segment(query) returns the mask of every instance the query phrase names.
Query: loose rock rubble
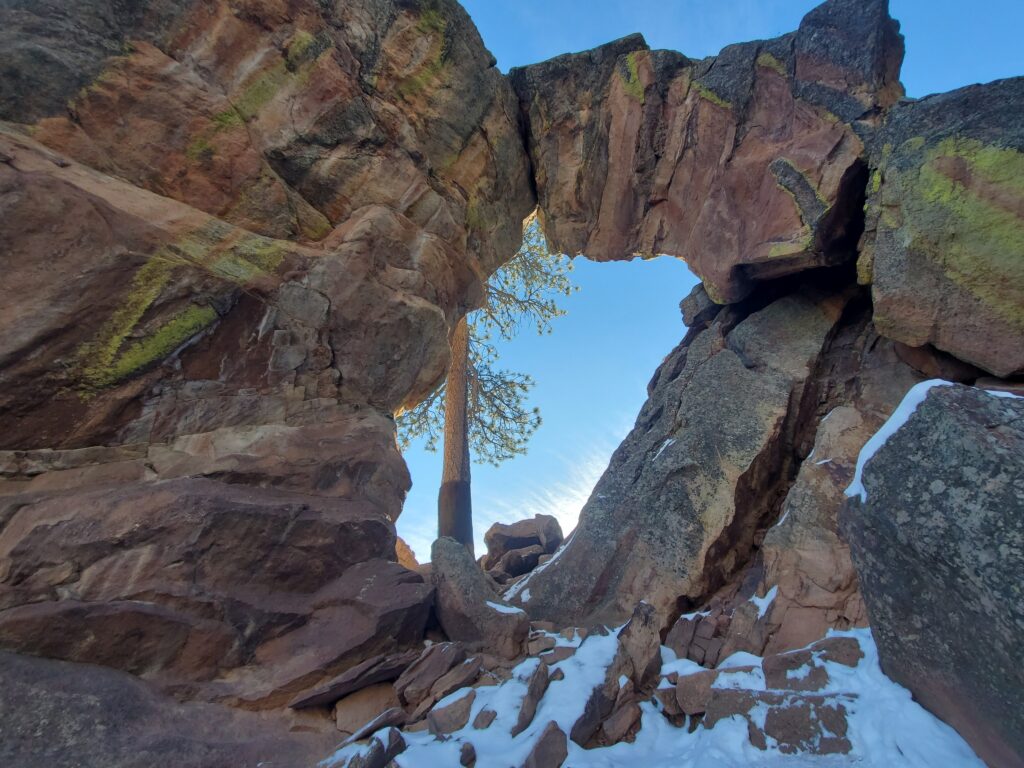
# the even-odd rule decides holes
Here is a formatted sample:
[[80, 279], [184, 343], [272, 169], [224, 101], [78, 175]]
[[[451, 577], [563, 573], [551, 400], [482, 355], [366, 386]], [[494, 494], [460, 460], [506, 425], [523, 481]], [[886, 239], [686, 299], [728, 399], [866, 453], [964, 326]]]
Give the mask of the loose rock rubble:
[[[598, 756], [596, 765], [619, 765], [610, 757], [645, 748], [645, 739], [659, 739], [674, 731], [679, 747], [698, 750], [720, 730], [727, 742], [739, 738], [747, 759], [762, 753], [766, 760], [788, 755], [856, 755], [877, 724], [850, 720], [862, 708], [891, 706], [889, 688], [907, 712], [908, 724], [920, 718], [933, 727], [941, 727], [880, 673], [873, 641], [866, 630], [837, 633], [799, 650], [762, 657], [737, 651], [715, 668], [706, 668], [660, 644], [653, 607], [641, 601], [627, 624], [615, 629], [599, 626], [551, 632], [538, 621], [530, 635], [537, 651], [513, 661], [499, 662], [504, 682], [486, 686], [472, 675], [428, 709], [409, 696], [408, 680], [416, 678], [419, 690], [438, 691], [438, 683], [454, 669], [470, 666], [483, 673], [454, 643], [431, 645], [399, 681], [406, 708], [382, 712], [350, 738], [326, 765], [363, 768], [386, 756], [400, 766], [447, 765], [558, 768], [572, 756], [578, 765], [587, 753]], [[965, 765], [973, 765], [966, 746], [957, 740], [950, 742], [964, 753]]]

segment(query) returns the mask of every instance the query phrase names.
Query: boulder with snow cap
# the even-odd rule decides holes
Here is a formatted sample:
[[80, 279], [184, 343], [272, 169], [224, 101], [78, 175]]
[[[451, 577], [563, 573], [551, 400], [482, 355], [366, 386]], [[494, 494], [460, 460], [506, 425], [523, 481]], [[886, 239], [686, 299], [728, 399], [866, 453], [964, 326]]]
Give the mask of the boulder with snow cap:
[[443, 736], [460, 730], [467, 725], [476, 695], [475, 690], [470, 690], [454, 701], [434, 708], [427, 717], [429, 731], [436, 736]]
[[548, 666], [541, 660], [530, 676], [527, 686], [527, 691], [521, 704], [517, 721], [511, 732], [512, 736], [516, 736], [526, 730], [533, 721], [538, 706], [548, 687], [550, 680]]
[[394, 728], [390, 728], [383, 740], [380, 736], [375, 736], [370, 742], [367, 749], [360, 754], [353, 756], [344, 764], [344, 768], [386, 768], [386, 766], [392, 765], [395, 758], [405, 751], [407, 745], [401, 733]]
[[436, 589], [436, 610], [439, 623], [450, 639], [462, 641], [470, 646], [484, 648], [505, 658], [515, 658], [523, 653], [529, 629], [529, 620], [526, 613], [501, 601], [490, 588], [485, 576], [464, 546], [449, 538], [441, 538], [434, 542], [432, 550], [432, 579]]
[[840, 519], [860, 580], [884, 670], [892, 679], [910, 689], [917, 701], [953, 726], [990, 766], [1024, 765], [1024, 667], [1021, 663], [1021, 638], [1024, 634], [1024, 463], [1024, 399], [964, 386], [927, 381], [911, 390], [894, 416], [862, 450], [848, 506]]

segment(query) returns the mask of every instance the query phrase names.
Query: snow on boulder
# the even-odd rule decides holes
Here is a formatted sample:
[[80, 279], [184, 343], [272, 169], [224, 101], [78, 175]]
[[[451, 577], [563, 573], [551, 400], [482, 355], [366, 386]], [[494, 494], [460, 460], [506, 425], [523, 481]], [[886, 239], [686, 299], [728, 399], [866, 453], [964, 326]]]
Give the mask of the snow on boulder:
[[883, 429], [865, 446], [841, 525], [860, 577], [861, 587], [886, 673], [911, 690], [919, 702], [955, 727], [991, 766], [1024, 765], [1024, 668], [1019, 645], [1024, 629], [1024, 398], [936, 381], [915, 386]]

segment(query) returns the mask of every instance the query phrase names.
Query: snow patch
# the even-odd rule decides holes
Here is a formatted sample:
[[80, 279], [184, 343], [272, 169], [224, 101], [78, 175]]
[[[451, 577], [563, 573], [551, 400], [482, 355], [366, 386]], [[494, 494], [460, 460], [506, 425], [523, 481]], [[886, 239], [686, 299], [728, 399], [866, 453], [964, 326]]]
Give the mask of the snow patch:
[[664, 441], [659, 449], [655, 455], [652, 459], [652, 462], [657, 460], [660, 456], [666, 449], [670, 447], [676, 442], [676, 438], [669, 438]]
[[521, 593], [520, 600], [524, 603], [529, 602], [531, 596], [529, 588], [523, 590], [522, 595]]
[[522, 609], [512, 606], [500, 604], [490, 601], [486, 601], [486, 605], [499, 613], [508, 614], [521, 614], [525, 612]]
[[[783, 754], [771, 741], [766, 752], [750, 745], [746, 720], [738, 716], [722, 720], [712, 730], [675, 728], [653, 702], [641, 703], [641, 728], [634, 743], [624, 743], [586, 751], [569, 740], [566, 766], [577, 768], [613, 768], [625, 765], [642, 765], [646, 768], [848, 768], [985, 768], [958, 734], [914, 702], [910, 693], [883, 675], [870, 630], [830, 631], [827, 636], [855, 638], [864, 655], [856, 668], [817, 659], [830, 678], [821, 694], [843, 694], [852, 751], [846, 755]], [[601, 684], [617, 650], [617, 630], [606, 636], [590, 635], [573, 656], [551, 666], [562, 670], [564, 679], [552, 681], [531, 725], [515, 738], [510, 735], [539, 659], [529, 658], [513, 669], [511, 678], [500, 685], [477, 688], [468, 726], [439, 742], [427, 731], [403, 734], [408, 747], [395, 761], [400, 768], [458, 765], [462, 743], [473, 743], [479, 768], [505, 768], [523, 763], [549, 721], [554, 721], [567, 734], [582, 712], [590, 693]], [[721, 663], [724, 669], [734, 669], [719, 675], [715, 687], [759, 691], [766, 690], [760, 657], [738, 652]], [[670, 649], [662, 648], [663, 674], [675, 671], [683, 675], [704, 671], [692, 661], [676, 659]], [[337, 767], [352, 756], [366, 754], [367, 745], [351, 745], [340, 750], [319, 765]], [[484, 707], [498, 713], [491, 727], [479, 731], [470, 724]], [[762, 705], [751, 710], [751, 719], [762, 724], [768, 709]], [[454, 693], [447, 702], [467, 693], [468, 689]]]
[[762, 599], [755, 596], [750, 598], [750, 602], [754, 604], [758, 609], [758, 619], [763, 618], [777, 596], [778, 586], [773, 586]]
[[863, 472], [866, 465], [874, 456], [899, 429], [904, 426], [920, 404], [924, 401], [931, 389], [944, 386], [954, 386], [951, 382], [938, 379], [934, 379], [917, 384], [911, 388], [895, 411], [880, 429], [870, 438], [862, 449], [858, 457], [854, 478], [845, 492], [846, 497], [857, 497], [864, 503], [867, 499], [867, 494], [863, 484]]

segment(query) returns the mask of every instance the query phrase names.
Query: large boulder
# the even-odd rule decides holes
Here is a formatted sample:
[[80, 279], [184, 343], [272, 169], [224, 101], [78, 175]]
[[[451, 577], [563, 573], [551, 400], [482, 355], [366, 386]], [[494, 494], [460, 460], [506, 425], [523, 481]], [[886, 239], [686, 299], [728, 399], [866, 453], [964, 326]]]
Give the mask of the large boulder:
[[1024, 258], [1024, 193], [1019, 182], [1024, 172], [1024, 78], [1015, 78], [904, 103], [892, 110], [877, 138], [868, 206], [868, 226], [859, 265], [861, 281], [871, 284], [876, 324], [883, 335], [915, 347], [928, 343], [1002, 377], [1024, 372]]
[[397, 563], [394, 524], [411, 481], [394, 441], [394, 413], [437, 387], [448, 366], [448, 329], [482, 298], [482, 282], [520, 245], [522, 220], [535, 205], [515, 97], [462, 7], [452, 0], [429, 4], [372, 0], [345, 3], [158, 0], [128, 4], [91, 0], [71, 5], [46, 0], [0, 7], [0, 251], [14, 254], [0, 287], [0, 646], [127, 669], [170, 688], [180, 697], [214, 698], [246, 707], [276, 707], [367, 659], [422, 644], [434, 589]]
[[554, 559], [506, 592], [506, 597], [530, 611], [530, 617], [578, 627], [595, 622], [619, 623], [628, 617], [639, 600], [651, 603], [665, 628], [683, 604], [705, 601], [749, 560], [757, 529], [765, 525], [792, 469], [791, 442], [800, 417], [802, 396], [817, 397], [804, 386], [840, 320], [850, 295], [805, 287], [762, 306], [726, 308], [704, 329], [694, 328], [655, 374], [635, 427], [616, 453], [581, 513], [579, 525]]
[[529, 619], [524, 611], [508, 604], [497, 595], [467, 548], [452, 538], [442, 537], [435, 541], [432, 548], [431, 575], [437, 596], [435, 609], [439, 623], [448, 637], [511, 659], [524, 653], [526, 640], [529, 632]]
[[[193, 684], [193, 693], [263, 707], [281, 704], [299, 691], [372, 656], [421, 643], [434, 593], [421, 576], [387, 560], [395, 538], [389, 521], [371, 506], [341, 499], [312, 501], [302, 494], [225, 485], [197, 477], [154, 483], [129, 483], [118, 489], [32, 492], [0, 497], [8, 516], [0, 551], [5, 576], [0, 586], [0, 647], [63, 659], [113, 666], [170, 685]], [[333, 637], [330, 644], [314, 642], [326, 633]]]
[[1024, 673], [1020, 661], [1020, 639], [1024, 631], [1024, 544], [1024, 399], [1001, 397], [968, 387], [922, 384], [912, 391], [887, 426], [864, 448], [858, 468], [863, 470], [843, 518], [843, 529], [851, 545], [885, 673], [911, 690], [918, 701], [955, 727], [989, 765], [1009, 768], [1024, 762]]

